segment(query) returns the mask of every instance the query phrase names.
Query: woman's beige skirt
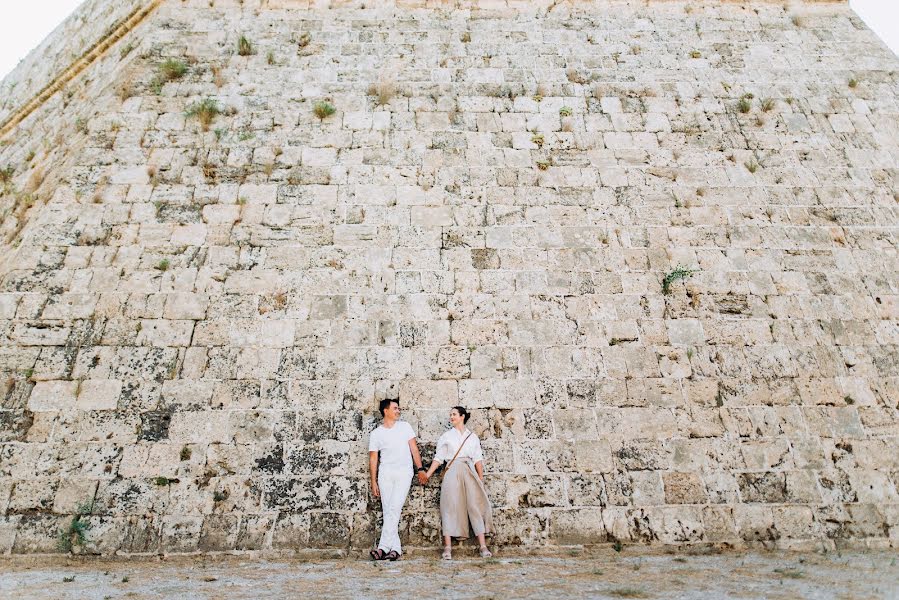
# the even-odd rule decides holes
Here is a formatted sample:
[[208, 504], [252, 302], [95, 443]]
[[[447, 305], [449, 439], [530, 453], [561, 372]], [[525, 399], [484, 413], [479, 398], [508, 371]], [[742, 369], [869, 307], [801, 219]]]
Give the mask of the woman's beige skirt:
[[455, 460], [442, 480], [440, 503], [443, 535], [462, 539], [469, 537], [469, 525], [475, 535], [485, 534], [492, 535], [494, 531], [492, 519], [492, 511], [485, 486], [478, 476], [471, 459], [459, 457]]

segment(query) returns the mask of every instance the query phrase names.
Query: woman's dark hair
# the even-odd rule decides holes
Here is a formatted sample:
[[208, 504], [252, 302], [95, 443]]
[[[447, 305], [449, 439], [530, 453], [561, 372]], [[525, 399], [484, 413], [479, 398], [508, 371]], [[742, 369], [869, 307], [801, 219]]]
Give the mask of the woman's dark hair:
[[384, 416], [384, 411], [389, 407], [391, 403], [396, 403], [399, 407], [399, 399], [382, 399], [379, 404], [379, 411], [382, 417]]
[[459, 414], [463, 417], [463, 423], [467, 423], [470, 417], [470, 413], [462, 406], [454, 406], [453, 409], [457, 410]]

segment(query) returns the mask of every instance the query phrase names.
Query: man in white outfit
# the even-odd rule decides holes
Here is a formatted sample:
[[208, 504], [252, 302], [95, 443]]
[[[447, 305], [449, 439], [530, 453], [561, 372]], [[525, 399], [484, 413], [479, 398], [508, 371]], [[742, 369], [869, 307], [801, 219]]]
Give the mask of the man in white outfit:
[[400, 409], [398, 400], [381, 400], [379, 410], [383, 418], [382, 424], [371, 432], [369, 444], [369, 458], [372, 494], [381, 499], [383, 518], [382, 530], [378, 547], [369, 553], [374, 560], [396, 560], [402, 553], [398, 530], [401, 512], [411, 485], [412, 468], [414, 463], [419, 482], [423, 484], [427, 481], [417, 445], [415, 432], [407, 422], [399, 420]]

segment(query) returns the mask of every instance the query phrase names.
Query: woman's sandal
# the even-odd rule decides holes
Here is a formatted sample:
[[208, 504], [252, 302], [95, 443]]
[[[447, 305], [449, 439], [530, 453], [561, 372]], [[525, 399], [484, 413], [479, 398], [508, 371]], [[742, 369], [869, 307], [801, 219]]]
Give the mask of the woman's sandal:
[[452, 551], [450, 547], [445, 547], [442, 554], [442, 559], [445, 560], [451, 560], [452, 558]]
[[399, 553], [395, 550], [391, 550], [385, 555], [385, 559], [391, 561], [395, 561], [400, 557]]
[[377, 561], [380, 560], [384, 560], [386, 557], [385, 553], [382, 549], [378, 548], [370, 551], [370, 555], [372, 559]]
[[480, 556], [483, 558], [488, 558], [492, 557], [492, 554], [486, 546], [481, 546], [480, 549]]

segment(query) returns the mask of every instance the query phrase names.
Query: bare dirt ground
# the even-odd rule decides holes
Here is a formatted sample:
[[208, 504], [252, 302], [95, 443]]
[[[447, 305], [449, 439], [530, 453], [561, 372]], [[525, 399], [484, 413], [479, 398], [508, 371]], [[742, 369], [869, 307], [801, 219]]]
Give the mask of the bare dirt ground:
[[899, 599], [899, 553], [875, 551], [819, 554], [805, 553], [731, 553], [702, 555], [641, 553], [636, 549], [589, 551], [574, 550], [554, 556], [529, 556], [503, 555], [485, 560], [475, 557], [472, 548], [462, 548], [451, 562], [440, 561], [435, 552], [417, 551], [397, 562], [373, 563], [360, 556], [331, 559], [276, 559], [244, 556], [141, 558], [117, 558], [7, 557], [0, 560], [0, 598], [35, 599], [199, 598], [355, 598], [645, 598], [674, 599], [746, 598], [785, 599]]

